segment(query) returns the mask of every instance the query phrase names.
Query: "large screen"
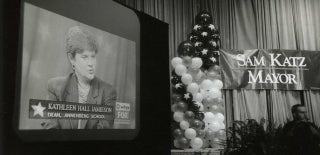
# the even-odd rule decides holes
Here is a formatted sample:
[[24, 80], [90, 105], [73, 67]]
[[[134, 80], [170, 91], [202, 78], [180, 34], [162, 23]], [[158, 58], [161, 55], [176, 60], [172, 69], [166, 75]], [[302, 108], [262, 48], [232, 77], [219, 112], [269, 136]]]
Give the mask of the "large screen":
[[6, 7], [3, 31], [11, 33], [6, 33], [3, 46], [4, 51], [3, 66], [3, 94], [4, 103], [0, 105], [4, 115], [1, 115], [0, 126], [0, 144], [4, 144], [0, 152], [12, 154], [170, 154], [170, 134], [170, 93], [168, 24], [141, 12], [127, 7], [111, 0], [25, 0], [17, 3], [14, 7]]
[[135, 12], [112, 1], [96, 1], [92, 4], [85, 1], [49, 1], [27, 0], [22, 3], [20, 34], [18, 69], [16, 99], [17, 106], [15, 114], [18, 135], [28, 141], [39, 141], [102, 140], [127, 140], [135, 138], [139, 132], [140, 114], [140, 27], [139, 20]]
[[136, 42], [99, 29], [94, 27], [35, 6], [25, 2], [24, 9], [22, 64], [20, 107], [20, 119], [19, 128], [24, 130], [31, 129], [135, 129], [136, 79]]

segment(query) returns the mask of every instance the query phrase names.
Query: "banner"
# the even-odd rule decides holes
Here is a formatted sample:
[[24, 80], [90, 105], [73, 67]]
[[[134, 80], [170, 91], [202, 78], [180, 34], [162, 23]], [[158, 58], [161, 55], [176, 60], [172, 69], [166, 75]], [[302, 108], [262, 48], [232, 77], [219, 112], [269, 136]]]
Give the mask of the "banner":
[[320, 89], [320, 51], [310, 51], [288, 50], [268, 50], [254, 49], [252, 50], [220, 50], [220, 65], [222, 69], [222, 76], [224, 85], [224, 89], [276, 89], [295, 90], [316, 89]]
[[104, 119], [108, 120], [109, 119], [113, 119], [114, 111], [113, 106], [103, 105], [83, 104], [67, 102], [55, 101], [44, 100], [30, 99], [29, 104], [29, 118], [38, 119]]

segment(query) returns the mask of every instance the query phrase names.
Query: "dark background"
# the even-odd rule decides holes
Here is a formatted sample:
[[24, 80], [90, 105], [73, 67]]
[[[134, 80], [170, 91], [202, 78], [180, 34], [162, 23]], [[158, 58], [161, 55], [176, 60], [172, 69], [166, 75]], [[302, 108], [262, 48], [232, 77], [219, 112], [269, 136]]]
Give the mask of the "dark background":
[[19, 138], [14, 130], [18, 127], [13, 124], [13, 114], [16, 95], [16, 83], [17, 69], [19, 64], [18, 59], [20, 12], [20, 8], [21, 2], [17, 0], [5, 0], [0, 2], [0, 18], [1, 22], [0, 27], [0, 45], [1, 49], [0, 64], [0, 142], [0, 154], [30, 154], [34, 155], [41, 154], [131, 154], [170, 154], [170, 98], [168, 53], [168, 25], [140, 12], [139, 15], [141, 27], [140, 46], [141, 51], [140, 56], [140, 98], [141, 102], [140, 107], [140, 130], [138, 136], [133, 141], [80, 141], [58, 142], [26, 142]]

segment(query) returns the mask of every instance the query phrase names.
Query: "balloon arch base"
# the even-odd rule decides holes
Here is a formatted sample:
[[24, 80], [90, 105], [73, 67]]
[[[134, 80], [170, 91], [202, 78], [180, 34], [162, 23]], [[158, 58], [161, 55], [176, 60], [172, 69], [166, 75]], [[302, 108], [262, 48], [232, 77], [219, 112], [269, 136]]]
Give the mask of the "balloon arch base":
[[205, 149], [183, 149], [185, 150], [175, 149], [171, 150], [171, 155], [223, 155], [224, 153], [224, 148], [207, 148]]

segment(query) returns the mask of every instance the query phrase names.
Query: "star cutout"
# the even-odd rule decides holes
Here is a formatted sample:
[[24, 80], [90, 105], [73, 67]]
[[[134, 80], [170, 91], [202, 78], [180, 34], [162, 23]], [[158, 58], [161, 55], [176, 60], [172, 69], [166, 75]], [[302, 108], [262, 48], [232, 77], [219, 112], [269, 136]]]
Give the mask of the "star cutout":
[[200, 34], [204, 37], [208, 35], [208, 33], [207, 32], [203, 32]]
[[183, 84], [179, 83], [175, 85], [176, 90], [177, 89], [181, 87], [182, 85]]
[[214, 62], [216, 62], [216, 58], [212, 57], [209, 59], [212, 60]]
[[211, 41], [210, 43], [214, 46], [216, 46], [217, 45], [215, 41]]
[[208, 27], [212, 30], [216, 29], [215, 28], [214, 25], [210, 24]]
[[187, 93], [183, 95], [185, 96], [184, 97], [186, 100], [190, 98], [189, 94], [190, 95], [191, 94]]
[[199, 25], [195, 25], [193, 29], [196, 30], [201, 27]]
[[206, 55], [208, 51], [207, 49], [204, 49], [200, 52], [204, 55]]
[[44, 114], [43, 115], [43, 111], [47, 108], [43, 107], [42, 106], [40, 101], [36, 107], [36, 105], [32, 105], [32, 107], [34, 111], [34, 115], [32, 116], [40, 115], [42, 118]]
[[200, 42], [196, 42], [195, 45], [197, 47], [202, 43]]

